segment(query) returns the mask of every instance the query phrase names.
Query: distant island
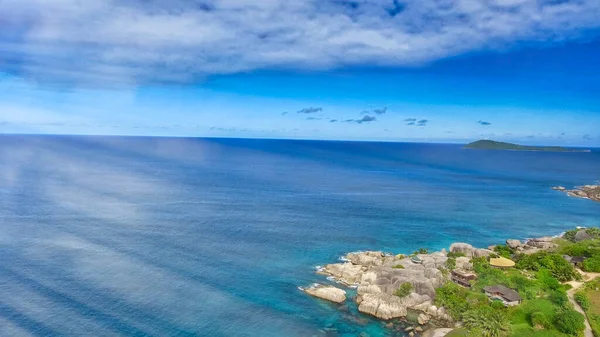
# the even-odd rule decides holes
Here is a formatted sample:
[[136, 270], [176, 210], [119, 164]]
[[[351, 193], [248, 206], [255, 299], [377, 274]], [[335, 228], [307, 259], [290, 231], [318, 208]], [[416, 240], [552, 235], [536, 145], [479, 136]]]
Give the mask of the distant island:
[[500, 142], [491, 140], [479, 140], [468, 144], [463, 147], [466, 149], [489, 150], [496, 150], [519, 151], [534, 151], [557, 152], [590, 152], [590, 150], [584, 149], [580, 149], [568, 148], [556, 146], [527, 146], [504, 142]]

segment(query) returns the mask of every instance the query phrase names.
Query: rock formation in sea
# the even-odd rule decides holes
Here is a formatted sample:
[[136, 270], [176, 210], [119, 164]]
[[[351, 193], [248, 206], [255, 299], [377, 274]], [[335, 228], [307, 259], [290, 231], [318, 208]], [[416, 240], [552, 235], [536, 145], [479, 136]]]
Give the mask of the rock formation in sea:
[[337, 303], [345, 302], [346, 298], [346, 291], [340, 289], [333, 286], [329, 286], [318, 284], [314, 284], [307, 288], [302, 288], [303, 291], [311, 295], [319, 298]]
[[[330, 264], [321, 269], [319, 273], [326, 275], [345, 285], [357, 287], [357, 295], [355, 299], [359, 311], [385, 320], [407, 316], [408, 310], [420, 311], [419, 320], [425, 324], [431, 319], [451, 321], [450, 317], [443, 308], [437, 308], [433, 303], [435, 296], [435, 289], [443, 285], [449, 278], [440, 271], [445, 269], [447, 258], [445, 251], [428, 254], [419, 254], [414, 258], [390, 255], [377, 251], [350, 253], [345, 256], [344, 260], [349, 262]], [[403, 295], [397, 293], [403, 284], [410, 284], [410, 293]]]
[[589, 199], [595, 201], [600, 202], [600, 185], [585, 185], [583, 186], [578, 186], [571, 190], [569, 190], [561, 186], [557, 186], [552, 188], [552, 189], [563, 192], [570, 196], [575, 197]]

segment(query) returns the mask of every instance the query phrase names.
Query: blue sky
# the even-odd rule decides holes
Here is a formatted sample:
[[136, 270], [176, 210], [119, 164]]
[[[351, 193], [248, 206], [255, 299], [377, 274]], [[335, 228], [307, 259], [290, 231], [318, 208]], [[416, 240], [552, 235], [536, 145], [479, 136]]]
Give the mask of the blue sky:
[[593, 0], [445, 0], [413, 1], [387, 0], [301, 0], [295, 1], [267, 0], [256, 3], [238, 0], [130, 0], [126, 1], [98, 0], [6, 0], [0, 3], [0, 12], [9, 14], [0, 18], [0, 133], [90, 134], [331, 139], [401, 141], [462, 142], [487, 138], [531, 144], [556, 144], [600, 147], [600, 20], [600, 2]]

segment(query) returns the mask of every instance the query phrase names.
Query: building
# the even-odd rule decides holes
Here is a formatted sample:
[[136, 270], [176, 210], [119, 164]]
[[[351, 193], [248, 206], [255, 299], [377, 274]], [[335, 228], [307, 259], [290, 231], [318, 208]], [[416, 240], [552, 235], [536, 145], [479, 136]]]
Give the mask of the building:
[[575, 267], [577, 267], [581, 268], [583, 264], [583, 263], [586, 258], [584, 257], [579, 256], [573, 257], [566, 255], [562, 256], [570, 263]]
[[451, 272], [451, 280], [455, 283], [464, 287], [470, 288], [472, 286], [472, 282], [477, 279], [477, 275], [475, 273], [467, 271], [460, 269], [456, 269]]
[[496, 258], [491, 258], [490, 260], [490, 264], [492, 267], [499, 268], [508, 268], [513, 267], [515, 266], [515, 262], [509, 259], [503, 257], [500, 257]]
[[502, 302], [506, 306], [513, 306], [517, 305], [521, 303], [522, 299], [518, 293], [514, 290], [506, 287], [502, 285], [498, 285], [494, 286], [486, 287], [483, 290], [488, 297], [492, 300], [498, 300]]

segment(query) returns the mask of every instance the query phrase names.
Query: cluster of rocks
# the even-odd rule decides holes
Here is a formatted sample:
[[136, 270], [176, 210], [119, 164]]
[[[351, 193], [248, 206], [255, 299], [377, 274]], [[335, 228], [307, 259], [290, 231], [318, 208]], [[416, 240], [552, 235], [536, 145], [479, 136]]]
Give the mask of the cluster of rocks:
[[507, 240], [506, 245], [513, 250], [518, 253], [525, 254], [532, 254], [540, 251], [547, 250], [551, 249], [556, 247], [556, 244], [552, 242], [555, 239], [552, 237], [542, 237], [540, 238], [535, 238], [527, 240], [523, 242], [519, 240]]
[[[356, 287], [357, 295], [354, 299], [358, 305], [358, 310], [363, 313], [374, 316], [383, 320], [406, 317], [410, 310], [418, 313], [417, 320], [420, 325], [427, 325], [431, 320], [443, 324], [452, 324], [452, 319], [445, 309], [434, 306], [435, 294], [435, 289], [449, 281], [449, 275], [446, 264], [448, 259], [446, 250], [427, 254], [418, 254], [412, 257], [397, 255], [386, 254], [380, 251], [357, 252], [347, 254], [341, 263], [329, 264], [319, 269], [318, 273], [325, 275], [337, 282], [350, 287]], [[473, 267], [469, 260], [473, 257], [489, 256], [493, 251], [486, 249], [479, 249], [465, 243], [456, 243], [451, 245], [450, 251], [454, 253], [461, 253], [465, 255], [456, 259], [456, 267], [468, 270]], [[334, 286], [315, 284], [303, 290], [308, 294], [337, 303], [343, 302], [346, 296], [346, 292]], [[404, 297], [397, 296], [397, 292], [404, 283], [410, 283], [412, 291]]]
[[570, 196], [575, 197], [589, 199], [595, 201], [600, 202], [600, 185], [585, 185], [583, 186], [578, 186], [571, 190], [569, 190], [562, 186], [557, 186], [552, 188], [552, 189], [566, 193]]
[[[404, 319], [410, 311], [417, 313], [418, 326], [405, 328], [411, 337], [418, 333], [424, 332], [423, 336], [440, 337], [449, 332], [455, 324], [445, 308], [434, 305], [436, 290], [450, 280], [450, 273], [448, 269], [448, 254], [445, 249], [439, 252], [409, 256], [387, 254], [380, 251], [370, 251], [349, 253], [342, 258], [343, 262], [331, 264], [319, 268], [318, 273], [326, 276], [331, 280], [349, 287], [355, 287], [357, 295], [353, 299], [357, 304], [360, 312], [385, 320], [400, 318]], [[454, 268], [469, 271], [473, 269], [472, 258], [487, 257], [493, 254], [493, 246], [486, 249], [477, 248], [465, 243], [455, 243], [450, 246], [450, 252], [465, 256], [455, 257]], [[519, 240], [507, 240], [506, 245], [517, 253], [529, 254], [556, 247], [552, 237], [541, 237], [527, 240], [523, 242]], [[333, 285], [315, 284], [309, 287], [300, 289], [313, 296], [340, 304], [346, 300], [347, 292]], [[412, 286], [410, 294], [400, 297], [397, 292], [406, 282]], [[439, 328], [429, 329], [433, 326]]]

